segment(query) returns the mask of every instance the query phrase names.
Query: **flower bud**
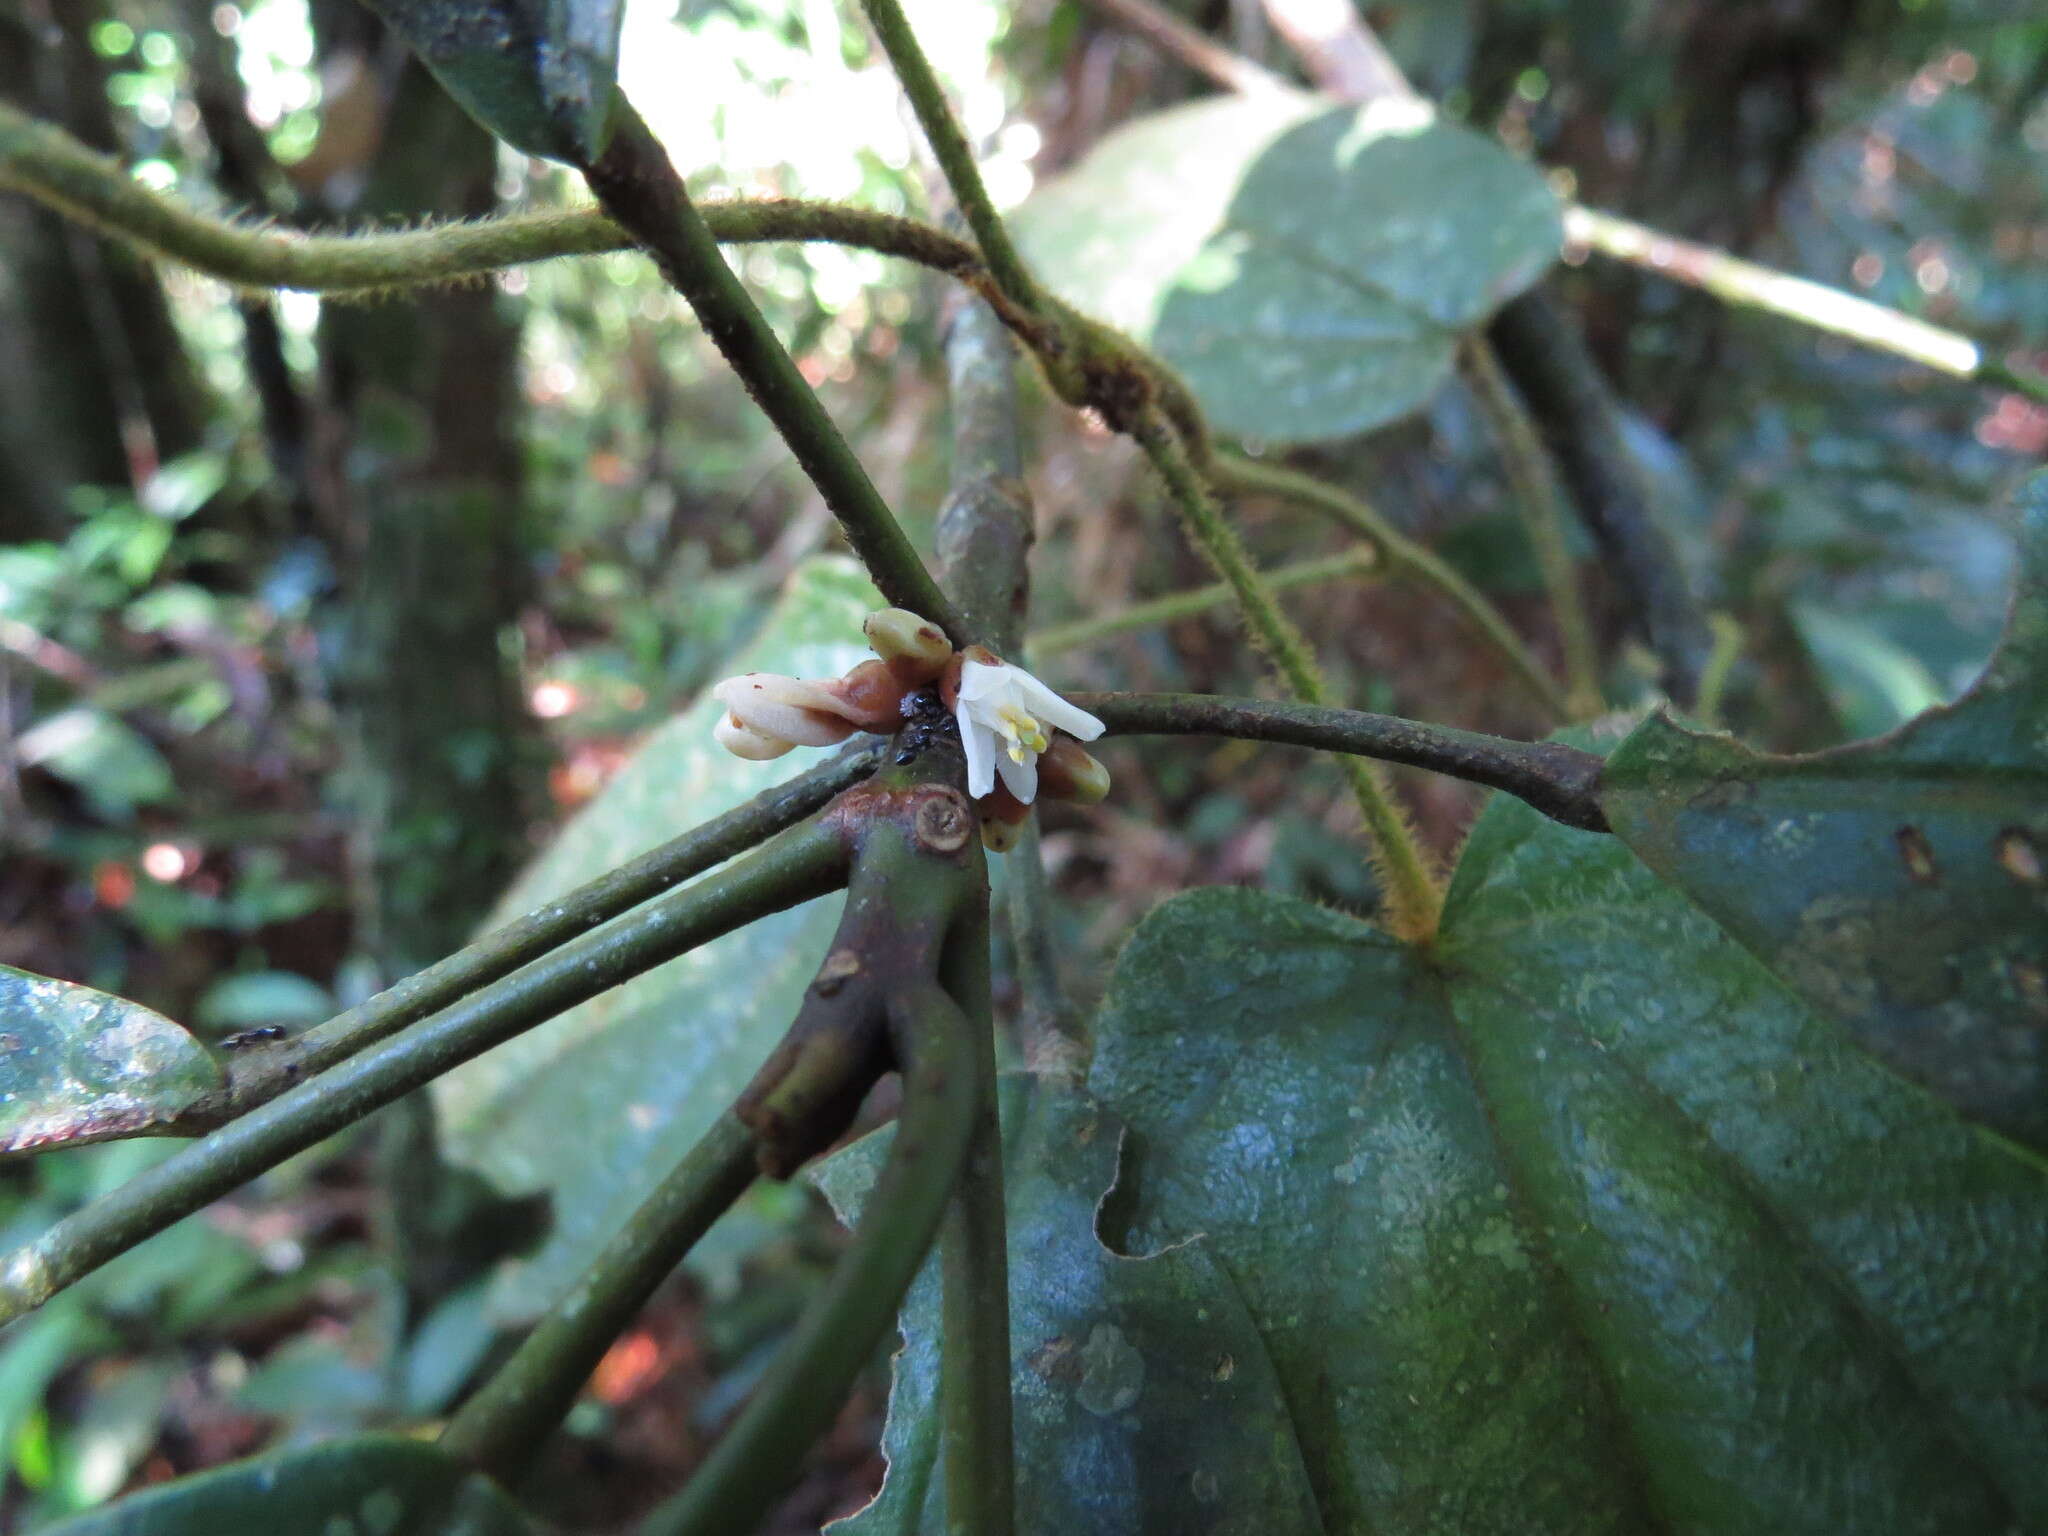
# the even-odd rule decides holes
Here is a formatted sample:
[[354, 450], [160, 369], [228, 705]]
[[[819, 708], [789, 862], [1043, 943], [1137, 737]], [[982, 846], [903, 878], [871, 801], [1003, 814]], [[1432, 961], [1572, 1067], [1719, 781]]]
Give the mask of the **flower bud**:
[[864, 730], [880, 734], [892, 734], [902, 723], [902, 700], [916, 685], [909, 684], [885, 661], [871, 660], [859, 663], [838, 680], [823, 686], [838, 699], [838, 711]]
[[721, 716], [713, 731], [714, 739], [728, 751], [743, 759], [761, 761], [777, 758], [792, 750], [795, 743], [752, 730], [729, 712]]
[[924, 686], [939, 676], [953, 656], [953, 647], [938, 626], [903, 608], [886, 608], [870, 614], [863, 626], [869, 644], [894, 676], [906, 685], [905, 691]]
[[1061, 734], [1054, 737], [1049, 747], [1038, 759], [1040, 796], [1087, 805], [1098, 804], [1106, 798], [1112, 783], [1107, 768], [1071, 737]]
[[757, 735], [805, 746], [825, 746], [837, 743], [853, 733], [856, 724], [845, 717], [845, 705], [830, 690], [830, 685], [769, 673], [754, 673], [726, 679], [714, 686], [712, 694], [727, 706], [734, 720]]
[[988, 851], [1000, 853], [1009, 851], [1019, 840], [1023, 824], [1030, 814], [1030, 807], [1014, 795], [1006, 785], [999, 783], [990, 793], [979, 798], [974, 804], [981, 818], [982, 842]]

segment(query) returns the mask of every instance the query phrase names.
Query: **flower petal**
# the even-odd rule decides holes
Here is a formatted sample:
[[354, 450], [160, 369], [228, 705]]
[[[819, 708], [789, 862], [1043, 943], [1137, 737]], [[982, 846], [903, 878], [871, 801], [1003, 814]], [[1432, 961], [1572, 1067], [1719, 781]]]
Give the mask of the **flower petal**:
[[1105, 729], [1103, 722], [1072, 704], [1030, 674], [1018, 672], [1016, 682], [1032, 715], [1083, 741], [1091, 741], [1099, 737]]
[[711, 691], [740, 723], [759, 734], [813, 747], [835, 744], [853, 733], [855, 725], [840, 716], [834, 706], [839, 702], [819, 684], [771, 673], [751, 673], [718, 682]]
[[968, 660], [963, 662], [958, 689], [958, 697], [963, 700], [976, 700], [988, 698], [1004, 690], [1016, 670], [1006, 664], [991, 664]]
[[997, 750], [992, 732], [973, 718], [964, 699], [955, 711], [966, 761], [969, 796], [976, 799], [993, 791]]
[[1028, 805], [1032, 803], [1037, 793], [1038, 777], [1036, 754], [1026, 751], [1021, 762], [1015, 761], [1006, 753], [996, 756], [994, 766], [1004, 784], [1021, 803]]

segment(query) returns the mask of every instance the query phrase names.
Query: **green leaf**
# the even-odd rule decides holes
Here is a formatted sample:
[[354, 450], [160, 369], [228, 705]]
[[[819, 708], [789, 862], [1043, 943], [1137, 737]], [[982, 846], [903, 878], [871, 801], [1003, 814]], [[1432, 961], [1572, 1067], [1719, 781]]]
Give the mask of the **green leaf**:
[[75, 786], [103, 819], [122, 823], [133, 822], [136, 807], [168, 800], [176, 789], [170, 767], [155, 746], [119, 718], [100, 709], [80, 705], [53, 715], [22, 734], [15, 748], [20, 761], [60, 777]]
[[1838, 613], [1813, 602], [1793, 602], [1786, 611], [1851, 739], [1875, 736], [1942, 702], [1943, 692], [1925, 663], [1858, 617]]
[[[1308, 1533], [1319, 1527], [1278, 1383], [1243, 1303], [1199, 1241], [1138, 1260], [1113, 1254], [1095, 1236], [1096, 1211], [1115, 1180], [1122, 1128], [1078, 1089], [1050, 1081], [1014, 1076], [1003, 1083], [1019, 1529], [1024, 1532], [1249, 1531]], [[906, 1302], [884, 1443], [890, 1471], [875, 1503], [831, 1530], [853, 1536], [945, 1531], [942, 1479], [937, 1475], [940, 1287], [935, 1259], [926, 1263]], [[890, 1132], [851, 1146], [817, 1170], [817, 1180], [844, 1218], [853, 1220], [872, 1187]]]
[[86, 987], [0, 966], [0, 1155], [140, 1135], [168, 1121], [223, 1081], [221, 1071], [209, 1053], [183, 1028], [150, 1009]]
[[208, 989], [196, 1006], [196, 1019], [201, 1025], [225, 1032], [270, 1025], [296, 1026], [317, 1023], [338, 1011], [331, 993], [310, 979], [292, 972], [265, 970], [227, 975]]
[[144, 1490], [120, 1501], [45, 1529], [41, 1536], [216, 1536], [236, 1532], [349, 1533], [431, 1533], [435, 1536], [533, 1536], [539, 1528], [488, 1479], [461, 1466], [428, 1443], [392, 1435], [368, 1435], [263, 1456]]
[[[743, 1087], [786, 1028], [837, 923], [837, 898], [767, 918], [615, 989], [467, 1064], [434, 1084], [449, 1153], [508, 1195], [551, 1194], [555, 1225], [541, 1251], [503, 1272], [493, 1305], [500, 1321], [531, 1320], [564, 1294], [596, 1252]], [[804, 751], [766, 764], [733, 758], [711, 739], [721, 706], [707, 695], [649, 736], [634, 757], [510, 890], [487, 927], [543, 905], [599, 874], [793, 776], [813, 757]], [[728, 669], [835, 676], [865, 655], [860, 624], [880, 600], [851, 561], [816, 559], [799, 568], [759, 634]]]
[[2006, 634], [1981, 679], [1954, 705], [1929, 710], [1888, 736], [1804, 757], [1760, 754], [1725, 736], [1693, 733], [1662, 714], [1646, 720], [1614, 753], [1603, 778], [1602, 802], [1617, 833], [1656, 871], [1683, 889], [1726, 929], [1818, 1007], [1852, 1025], [1885, 1061], [2008, 1134], [2048, 1147], [2048, 476], [2036, 476], [2022, 493], [2021, 569]]
[[1351, 919], [1293, 900], [1231, 889], [1173, 899], [1143, 924], [1124, 951], [1100, 1020], [1092, 1089], [1130, 1128], [1124, 1185], [1110, 1200], [1112, 1246], [1144, 1252], [1200, 1234], [1245, 1300], [1277, 1371], [1326, 1529], [1333, 1532], [1592, 1533], [2048, 1531], [2048, 1269], [2048, 1169], [2034, 1156], [1971, 1125], [1870, 1057], [1612, 839], [1567, 830], [1498, 797], [1478, 825], [1453, 885], [1440, 942], [1426, 959]]
[[1260, 96], [1199, 103], [1122, 128], [1019, 212], [1025, 249], [1058, 292], [1150, 342], [1181, 373], [1218, 429], [1245, 437], [1294, 442], [1342, 437], [1394, 420], [1421, 407], [1450, 374], [1458, 337], [1536, 280], [1556, 258], [1562, 234], [1558, 205], [1539, 173], [1482, 135], [1438, 120], [1424, 104], [1391, 102], [1317, 112], [1312, 98]]
[[608, 138], [624, 0], [368, 0], [372, 7], [413, 48], [464, 110], [493, 133], [523, 152], [585, 166], [601, 153]]

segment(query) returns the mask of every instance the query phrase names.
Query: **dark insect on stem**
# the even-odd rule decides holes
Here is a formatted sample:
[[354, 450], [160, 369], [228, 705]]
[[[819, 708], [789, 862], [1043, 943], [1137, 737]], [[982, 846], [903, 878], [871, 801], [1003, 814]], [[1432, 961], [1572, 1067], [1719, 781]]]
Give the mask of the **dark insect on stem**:
[[907, 765], [913, 762], [930, 743], [935, 733], [941, 732], [951, 725], [953, 719], [939, 698], [936, 689], [927, 688], [905, 696], [900, 705], [901, 712], [908, 723], [898, 737], [898, 749], [893, 760], [897, 765]]
[[219, 1042], [222, 1050], [235, 1050], [283, 1039], [287, 1030], [282, 1026], [270, 1025], [245, 1030], [229, 1036]]

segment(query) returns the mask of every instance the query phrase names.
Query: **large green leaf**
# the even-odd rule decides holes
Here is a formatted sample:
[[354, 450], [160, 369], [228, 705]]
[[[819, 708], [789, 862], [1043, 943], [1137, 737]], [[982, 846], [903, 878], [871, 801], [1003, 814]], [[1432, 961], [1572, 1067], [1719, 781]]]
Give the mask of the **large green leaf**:
[[1496, 799], [1461, 862], [1438, 947], [1425, 959], [1353, 920], [1289, 899], [1229, 889], [1175, 898], [1144, 923], [1123, 953], [1101, 1020], [1092, 1089], [1131, 1129], [1115, 1239], [1134, 1252], [1202, 1236], [1243, 1297], [1274, 1362], [1326, 1530], [1337, 1532], [1927, 1532], [2048, 1531], [2048, 1168], [1873, 1060], [1614, 840], [1571, 831]]
[[[1122, 1128], [1075, 1087], [1025, 1077], [1005, 1080], [1004, 1112], [1019, 1530], [1033, 1533], [1267, 1531], [1305, 1536], [1319, 1525], [1271, 1364], [1240, 1298], [1199, 1242], [1137, 1260], [1113, 1254], [1095, 1236], [1096, 1211], [1115, 1180]], [[943, 1481], [937, 1474], [940, 1285], [935, 1261], [927, 1261], [906, 1303], [885, 1441], [889, 1472], [876, 1502], [832, 1530], [853, 1536], [945, 1531]], [[842, 1215], [851, 1221], [865, 1201], [889, 1138], [885, 1131], [849, 1148], [819, 1169], [818, 1180]]]
[[[738, 1092], [785, 1030], [833, 930], [839, 903], [832, 899], [775, 915], [637, 978], [461, 1067], [434, 1086], [450, 1153], [508, 1194], [549, 1193], [555, 1222], [544, 1248], [503, 1275], [493, 1306], [502, 1319], [530, 1319], [550, 1305]], [[722, 707], [707, 695], [649, 736], [634, 757], [513, 887], [490, 922], [497, 923], [534, 908], [802, 770], [809, 752], [766, 763], [742, 761], [717, 746], [710, 733]], [[810, 676], [837, 675], [863, 655], [861, 620], [880, 600], [850, 561], [829, 557], [801, 566], [755, 639], [733, 663], [731, 671], [764, 670]]]
[[86, 987], [0, 966], [0, 1155], [142, 1134], [161, 1124], [222, 1083], [222, 1073], [211, 1055], [185, 1029], [150, 1009]]
[[624, 0], [367, 0], [406, 41], [466, 111], [489, 130], [523, 152], [585, 165], [603, 151], [612, 107]]
[[1141, 120], [1109, 136], [1080, 165], [1027, 202], [1017, 222], [1027, 252], [1062, 295], [1150, 342], [1184, 377], [1217, 427], [1229, 433], [1281, 442], [1344, 437], [1419, 409], [1450, 374], [1458, 337], [1540, 276], [1557, 256], [1562, 232], [1557, 202], [1537, 172], [1482, 135], [1438, 120], [1424, 104], [1391, 102], [1321, 111], [1312, 97], [1262, 96], [1200, 103]]
[[488, 1479], [461, 1466], [429, 1443], [390, 1435], [368, 1435], [272, 1454], [157, 1486], [46, 1529], [42, 1536], [239, 1536], [243, 1533], [303, 1533], [308, 1536], [532, 1536], [539, 1529]]
[[1885, 1060], [2008, 1133], [2048, 1146], [2048, 476], [2036, 476], [2023, 494], [2020, 576], [2005, 637], [1982, 678], [1954, 705], [1932, 709], [1883, 738], [1808, 756], [1758, 754], [1727, 736], [1695, 734], [1661, 714], [1646, 721], [1613, 754], [1603, 779], [1602, 802], [1619, 836], [1811, 1001], [1852, 1025]]

